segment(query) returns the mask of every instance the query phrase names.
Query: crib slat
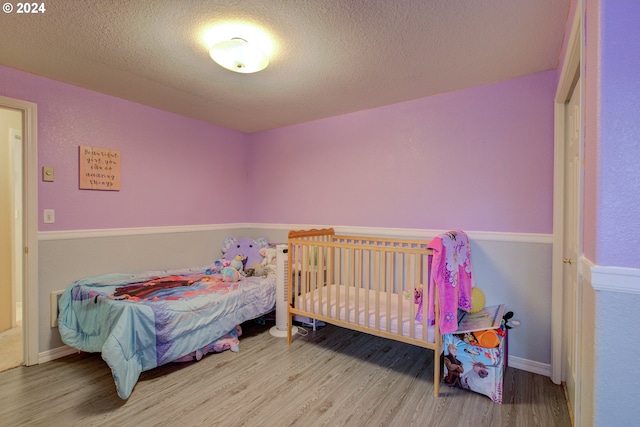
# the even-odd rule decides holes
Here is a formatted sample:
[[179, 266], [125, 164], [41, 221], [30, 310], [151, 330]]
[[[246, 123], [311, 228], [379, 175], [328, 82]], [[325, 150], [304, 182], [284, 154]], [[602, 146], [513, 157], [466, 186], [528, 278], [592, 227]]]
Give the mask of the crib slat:
[[[350, 256], [352, 248], [347, 248], [343, 251], [344, 259], [344, 264], [345, 268], [343, 270], [343, 283], [346, 287], [346, 289], [351, 289], [352, 285], [351, 277], [352, 273], [352, 269], [351, 258]], [[344, 316], [343, 320], [350, 322], [349, 316], [350, 298], [350, 294], [347, 290], [345, 293], [344, 312]]]
[[409, 307], [408, 319], [409, 329], [409, 336], [415, 339], [415, 321], [412, 320], [415, 319], [415, 304], [411, 303], [415, 298], [415, 285], [417, 277], [416, 274], [417, 273], [414, 269], [415, 261], [415, 255], [407, 255], [407, 289], [409, 301], [410, 302]]
[[375, 318], [374, 327], [376, 330], [380, 330], [380, 289], [380, 277], [382, 273], [382, 267], [380, 258], [382, 254], [378, 251], [376, 251], [374, 257], [374, 297], [375, 301], [374, 306], [374, 320]]
[[303, 268], [304, 276], [304, 280], [306, 283], [305, 292], [309, 294], [309, 305], [308, 310], [314, 313], [316, 312], [315, 299], [315, 294], [312, 290], [312, 280], [310, 268], [311, 262], [311, 257], [310, 253], [312, 248], [308, 245], [305, 245], [304, 250], [303, 262], [304, 264]]
[[[336, 281], [336, 285], [339, 286], [342, 284], [342, 267], [343, 263], [342, 256], [343, 248], [338, 248], [336, 251], [336, 275], [338, 276]], [[336, 291], [336, 303], [335, 305], [336, 309], [335, 318], [340, 320], [340, 308], [342, 305], [341, 296], [341, 292]]]
[[[370, 313], [370, 299], [372, 283], [372, 265], [371, 250], [363, 249], [363, 254], [366, 253], [366, 257], [364, 257], [363, 275], [364, 277], [363, 281], [364, 295], [365, 293], [364, 302], [364, 311], [366, 314]], [[365, 327], [370, 327], [370, 316], [365, 314]]]
[[361, 324], [359, 315], [360, 311], [360, 296], [363, 291], [361, 288], [362, 286], [362, 250], [354, 250], [354, 270], [355, 304], [355, 323], [359, 325]]
[[[321, 290], [325, 285], [325, 248], [316, 246], [315, 245], [314, 250], [316, 254], [316, 279], [317, 289]], [[322, 296], [322, 292], [318, 292], [318, 312], [322, 314], [325, 301]]]
[[394, 254], [385, 252], [386, 275], [385, 285], [386, 299], [385, 297], [386, 305], [386, 331], [391, 331], [391, 319], [392, 315], [391, 304], [391, 298], [393, 290], [392, 288], [394, 275], [392, 258]]
[[396, 262], [396, 282], [394, 286], [395, 287], [394, 291], [396, 295], [398, 311], [397, 314], [397, 330], [400, 335], [404, 335], [403, 327], [404, 325], [404, 313], [403, 309], [404, 305], [404, 292], [406, 287], [405, 283], [407, 278], [405, 268], [406, 256], [403, 254], [395, 254]]

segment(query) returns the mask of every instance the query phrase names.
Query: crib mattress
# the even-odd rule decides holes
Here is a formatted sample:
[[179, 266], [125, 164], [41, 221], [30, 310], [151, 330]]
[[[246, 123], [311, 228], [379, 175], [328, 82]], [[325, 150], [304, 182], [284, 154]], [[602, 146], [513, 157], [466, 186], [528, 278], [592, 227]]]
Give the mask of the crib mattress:
[[[366, 293], [361, 288], [356, 296], [356, 289], [352, 286], [331, 284], [304, 294], [296, 299], [296, 308], [309, 312], [311, 318], [314, 314], [355, 324], [359, 326], [366, 327], [424, 341], [423, 336], [423, 323], [415, 320], [415, 315], [417, 311], [417, 305], [414, 309], [414, 314], [412, 318], [410, 313], [413, 297], [402, 297], [402, 320], [398, 321], [399, 305], [398, 294], [391, 294], [389, 311], [387, 308], [387, 292], [378, 292], [379, 298], [379, 314], [375, 314], [376, 292], [370, 291]], [[427, 342], [434, 342], [434, 326], [429, 325], [427, 332]], [[368, 312], [364, 313], [366, 309], [365, 301], [369, 297]], [[387, 331], [387, 316], [390, 317], [389, 331]], [[411, 326], [412, 322], [414, 326], [414, 333], [411, 337]], [[328, 294], [332, 301], [328, 301]], [[378, 316], [378, 324], [375, 323]], [[401, 334], [398, 327], [399, 322]]]

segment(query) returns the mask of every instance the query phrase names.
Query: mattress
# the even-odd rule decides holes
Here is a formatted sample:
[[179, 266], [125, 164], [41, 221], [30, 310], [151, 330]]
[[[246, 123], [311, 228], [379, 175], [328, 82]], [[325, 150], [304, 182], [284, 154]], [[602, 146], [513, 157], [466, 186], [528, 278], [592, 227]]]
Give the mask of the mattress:
[[[402, 318], [399, 323], [400, 306], [397, 294], [391, 294], [389, 307], [387, 311], [387, 292], [377, 292], [379, 296], [379, 316], [375, 314], [376, 292], [372, 291], [366, 292], [361, 288], [356, 296], [356, 288], [352, 286], [330, 284], [304, 294], [296, 299], [296, 308], [309, 312], [311, 318], [314, 314], [351, 323], [357, 325], [423, 341], [423, 326], [421, 322], [415, 321], [415, 315], [418, 309], [416, 305], [414, 309], [414, 316], [409, 315], [413, 301], [413, 296], [409, 297], [402, 296]], [[429, 326], [427, 332], [427, 342], [434, 342], [434, 326]], [[387, 330], [387, 317], [391, 318], [388, 332]], [[367, 313], [365, 303], [368, 296], [369, 301]], [[414, 335], [410, 333], [412, 323], [414, 327]], [[376, 327], [376, 317], [380, 319]], [[329, 303], [327, 295], [332, 297]], [[336, 304], [339, 299], [340, 305]]]

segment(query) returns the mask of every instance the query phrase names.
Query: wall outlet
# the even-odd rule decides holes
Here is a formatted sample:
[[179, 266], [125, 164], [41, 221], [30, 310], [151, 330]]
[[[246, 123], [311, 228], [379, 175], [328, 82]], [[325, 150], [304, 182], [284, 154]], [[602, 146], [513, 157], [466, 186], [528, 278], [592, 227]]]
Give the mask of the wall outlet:
[[55, 210], [53, 209], [44, 209], [44, 218], [43, 222], [46, 224], [56, 223], [55, 222]]

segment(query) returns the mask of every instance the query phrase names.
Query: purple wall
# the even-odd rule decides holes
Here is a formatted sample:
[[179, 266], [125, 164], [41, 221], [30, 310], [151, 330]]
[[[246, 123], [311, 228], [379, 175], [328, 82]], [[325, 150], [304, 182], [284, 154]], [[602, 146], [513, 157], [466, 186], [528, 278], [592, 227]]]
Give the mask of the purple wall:
[[477, 231], [552, 233], [553, 153], [553, 103], [557, 72], [553, 70], [508, 81], [264, 132], [253, 135], [250, 153], [249, 192], [252, 196], [251, 206], [260, 207], [249, 211], [249, 222], [341, 225], [439, 229], [460, 228]]
[[[247, 135], [91, 91], [0, 66], [0, 94], [37, 103], [39, 118], [39, 166], [55, 166], [56, 182], [39, 184], [40, 231], [249, 222], [342, 225], [440, 229], [461, 228], [476, 231], [552, 233], [553, 111], [556, 71], [550, 71], [499, 83], [264, 132]], [[78, 145], [88, 145], [122, 151], [122, 189], [118, 192], [78, 190]], [[42, 209], [56, 209], [56, 224], [42, 224]]]
[[598, 212], [596, 225], [597, 239], [597, 250], [596, 263], [602, 265], [640, 268], [640, 255], [625, 242], [640, 242], [640, 180], [639, 176], [640, 146], [640, 81], [639, 77], [640, 63], [640, 33], [638, 25], [640, 21], [640, 2], [613, 0], [603, 0], [601, 4], [600, 101], [600, 132], [598, 171], [599, 180], [598, 197]]
[[583, 245], [585, 257], [597, 265], [640, 268], [640, 258], [623, 243], [640, 241], [640, 182], [637, 163], [640, 158], [640, 82], [637, 77], [640, 66], [640, 33], [637, 29], [637, 23], [640, 19], [640, 3], [621, 0], [593, 0], [585, 3], [585, 62], [584, 66], [585, 86], [585, 148]]
[[[156, 226], [190, 225], [245, 222], [246, 200], [236, 195], [244, 194], [247, 184], [246, 165], [247, 135], [138, 104], [0, 66], [0, 95], [37, 103], [38, 109], [38, 152], [39, 174], [42, 166], [54, 166], [56, 182], [39, 182], [39, 227], [40, 231]], [[78, 165], [78, 149], [80, 145], [120, 150], [122, 159], [121, 190], [116, 192], [79, 190]], [[42, 224], [43, 209], [55, 209], [56, 224]]]

